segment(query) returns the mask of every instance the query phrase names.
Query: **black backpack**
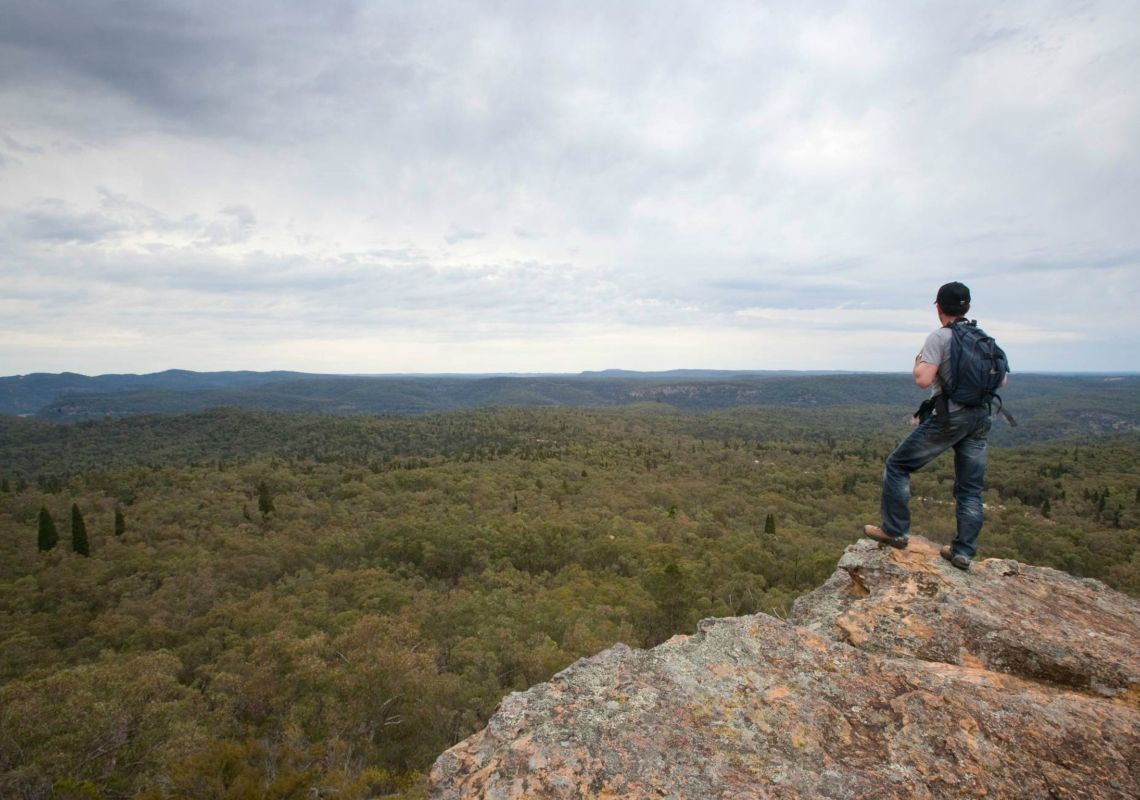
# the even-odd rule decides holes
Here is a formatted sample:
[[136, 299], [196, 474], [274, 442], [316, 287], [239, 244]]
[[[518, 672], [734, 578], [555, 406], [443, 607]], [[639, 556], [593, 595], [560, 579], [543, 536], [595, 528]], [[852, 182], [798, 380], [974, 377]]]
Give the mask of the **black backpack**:
[[1001, 399], [997, 391], [1003, 384], [1010, 370], [1006, 354], [992, 337], [988, 336], [974, 321], [959, 319], [949, 324], [952, 334], [950, 357], [950, 380], [943, 388], [942, 396], [962, 406], [972, 407], [983, 406], [991, 407], [994, 400], [998, 402], [999, 410], [1012, 425], [1017, 425], [1010, 414], [1001, 407]]

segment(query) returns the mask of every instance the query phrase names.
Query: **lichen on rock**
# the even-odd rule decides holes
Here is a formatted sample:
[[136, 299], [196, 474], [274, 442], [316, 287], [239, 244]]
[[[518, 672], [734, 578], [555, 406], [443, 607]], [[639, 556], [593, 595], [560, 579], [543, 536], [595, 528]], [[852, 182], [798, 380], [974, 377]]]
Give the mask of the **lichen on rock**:
[[1050, 570], [997, 560], [978, 562], [965, 574], [940, 559], [933, 544], [914, 536], [904, 552], [862, 541], [848, 548], [828, 582], [796, 603], [789, 622], [763, 615], [703, 621], [694, 636], [678, 636], [647, 652], [618, 645], [555, 674], [551, 681], [505, 698], [485, 729], [440, 755], [430, 775], [433, 800], [532, 798], [802, 798], [1074, 797], [1127, 798], [1140, 796], [1140, 708], [1137, 701], [1140, 645], [1140, 604], [1099, 584]]

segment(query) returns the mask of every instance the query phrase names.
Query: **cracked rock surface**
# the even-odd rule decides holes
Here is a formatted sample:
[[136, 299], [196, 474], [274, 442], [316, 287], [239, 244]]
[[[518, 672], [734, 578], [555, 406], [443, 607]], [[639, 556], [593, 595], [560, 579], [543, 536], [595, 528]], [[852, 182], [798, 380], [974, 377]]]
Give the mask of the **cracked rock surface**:
[[931, 798], [943, 797], [1136, 798], [1140, 791], [1140, 604], [1095, 582], [1009, 561], [981, 561], [965, 574], [943, 561], [932, 543], [915, 536], [904, 552], [863, 540], [849, 547], [826, 584], [796, 602], [790, 623], [764, 615], [702, 621], [699, 632], [644, 651], [618, 645], [555, 674], [553, 680], [505, 698], [485, 729], [442, 754], [430, 773], [433, 800], [468, 798]]
[[848, 548], [831, 578], [821, 587], [795, 602], [792, 622], [869, 652], [986, 669], [1112, 697], [1140, 684], [1140, 604], [1092, 579], [1078, 579], [1060, 571], [996, 559], [976, 562], [968, 573], [954, 569], [938, 556], [937, 547], [922, 537], [914, 537], [908, 549], [886, 553], [867, 539]]

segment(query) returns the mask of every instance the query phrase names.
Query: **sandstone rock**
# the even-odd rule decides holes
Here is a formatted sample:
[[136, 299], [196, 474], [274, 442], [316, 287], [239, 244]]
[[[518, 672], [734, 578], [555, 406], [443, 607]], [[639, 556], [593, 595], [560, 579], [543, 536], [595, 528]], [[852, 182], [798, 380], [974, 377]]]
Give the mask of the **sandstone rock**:
[[1011, 562], [986, 561], [963, 574], [939, 558], [933, 545], [914, 538], [908, 551], [896, 551], [864, 541], [850, 547], [827, 584], [796, 603], [792, 624], [764, 615], [701, 622], [700, 632], [642, 652], [620, 645], [570, 666], [549, 682], [506, 697], [484, 730], [441, 755], [430, 774], [433, 800], [468, 798], [830, 798], [1049, 797], [1132, 798], [1140, 796], [1140, 709], [1136, 661], [1140, 645], [1140, 604], [1092, 582]]
[[883, 548], [868, 539], [848, 547], [834, 575], [821, 587], [796, 601], [790, 618], [796, 623], [870, 652], [989, 669], [1112, 697], [1140, 683], [1140, 603], [1091, 579], [1078, 579], [1058, 571], [995, 558], [974, 563], [969, 573], [955, 569], [938, 556], [938, 548], [922, 537], [913, 537], [906, 551]]

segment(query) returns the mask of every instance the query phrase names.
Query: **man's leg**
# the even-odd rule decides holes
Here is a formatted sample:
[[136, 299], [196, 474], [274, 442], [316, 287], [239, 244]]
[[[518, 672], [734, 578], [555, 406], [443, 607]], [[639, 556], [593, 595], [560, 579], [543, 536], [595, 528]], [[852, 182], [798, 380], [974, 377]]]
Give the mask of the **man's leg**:
[[881, 508], [882, 530], [894, 537], [909, 536], [910, 522], [909, 502], [910, 494], [910, 474], [924, 466], [939, 454], [954, 446], [964, 433], [961, 424], [951, 416], [951, 425], [944, 427], [936, 416], [932, 415], [917, 427], [887, 458], [885, 464], [881, 496]]
[[979, 409], [977, 413], [978, 419], [972, 432], [954, 445], [955, 455], [955, 472], [954, 495], [956, 503], [956, 536], [951, 545], [952, 552], [972, 559], [976, 553], [976, 544], [984, 519], [982, 496], [987, 458], [987, 436], [991, 426], [991, 420], [987, 412]]

